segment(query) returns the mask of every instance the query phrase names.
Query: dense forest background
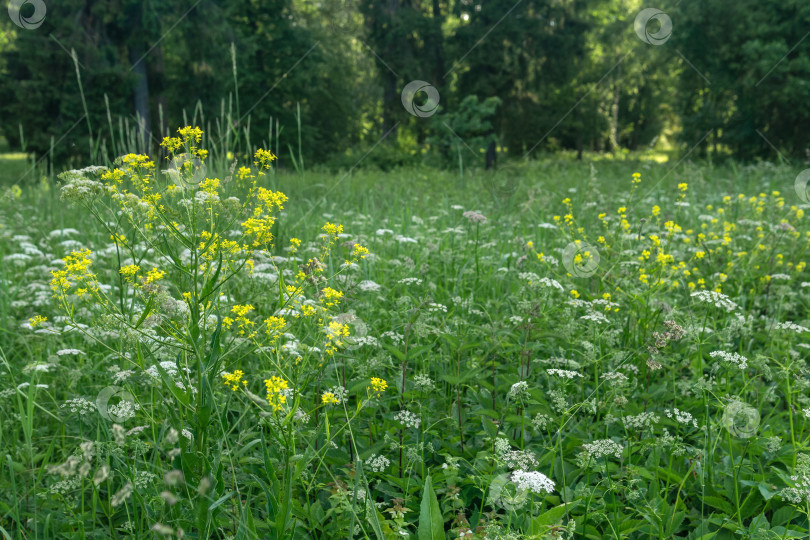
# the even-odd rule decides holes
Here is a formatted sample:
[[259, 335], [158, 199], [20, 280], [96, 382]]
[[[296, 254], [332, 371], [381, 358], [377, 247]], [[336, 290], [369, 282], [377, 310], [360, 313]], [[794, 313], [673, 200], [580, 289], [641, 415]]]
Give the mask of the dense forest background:
[[[110, 159], [125, 148], [149, 151], [176, 127], [193, 121], [243, 152], [247, 144], [268, 144], [290, 159], [349, 166], [365, 155], [370, 163], [388, 167], [414, 160], [450, 165], [459, 159], [482, 164], [485, 150], [494, 141], [500, 155], [519, 158], [555, 151], [618, 152], [657, 148], [697, 157], [778, 160], [780, 155], [806, 157], [810, 135], [810, 3], [805, 0], [663, 0], [655, 5], [622, 0], [175, 0], [46, 0], [47, 16], [38, 28], [21, 28], [3, 14], [0, 24], [0, 133], [11, 147], [64, 164]], [[401, 91], [414, 79], [433, 85], [441, 99], [434, 115], [409, 115], [402, 103]], [[641, 40], [633, 25], [641, 9], [652, 7], [662, 10], [672, 22], [671, 36], [659, 17], [649, 21], [646, 32], [669, 36], [658, 43]], [[28, 2], [20, 8], [22, 17], [32, 17], [37, 5]]]

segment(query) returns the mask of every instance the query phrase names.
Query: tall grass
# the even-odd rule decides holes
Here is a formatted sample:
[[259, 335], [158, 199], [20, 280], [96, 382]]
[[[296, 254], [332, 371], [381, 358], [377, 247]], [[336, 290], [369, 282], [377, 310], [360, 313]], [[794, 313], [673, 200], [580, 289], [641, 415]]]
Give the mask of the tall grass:
[[[125, 172], [123, 183], [104, 189], [100, 171], [68, 174], [66, 191], [52, 181], [0, 187], [0, 362], [7, 382], [0, 391], [0, 454], [0, 532], [11, 538], [187, 536], [218, 538], [660, 538], [807, 537], [807, 381], [808, 231], [802, 205], [791, 191], [793, 173], [786, 168], [659, 164], [642, 161], [544, 161], [509, 165], [493, 172], [407, 168], [384, 174], [362, 169], [340, 176], [304, 167], [286, 173], [264, 168], [246, 131], [230, 131], [231, 105], [223, 103], [220, 119], [194, 148], [209, 147], [207, 176], [223, 180], [218, 186], [182, 182], [130, 161], [109, 164]], [[255, 246], [248, 226], [259, 186], [290, 198], [263, 223], [273, 242]], [[161, 200], [139, 206], [114, 195], [125, 188], [143, 202], [160, 192]], [[65, 271], [72, 287], [51, 290], [52, 271]], [[116, 153], [129, 153], [125, 143], [126, 122], [116, 136]], [[273, 316], [286, 320], [282, 333], [273, 333]], [[210, 124], [197, 109], [188, 123]], [[239, 245], [214, 244], [202, 231]], [[152, 267], [166, 274], [147, 284]], [[85, 206], [69, 206], [60, 193]], [[154, 160], [158, 172], [170, 162]], [[357, 244], [371, 251], [361, 259]]]

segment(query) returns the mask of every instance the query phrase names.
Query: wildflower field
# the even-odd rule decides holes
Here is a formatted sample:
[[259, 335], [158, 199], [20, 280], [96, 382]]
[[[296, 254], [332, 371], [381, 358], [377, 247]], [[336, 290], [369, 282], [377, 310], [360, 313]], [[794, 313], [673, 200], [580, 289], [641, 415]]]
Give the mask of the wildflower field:
[[111, 167], [90, 167], [0, 188], [0, 534], [5, 538], [469, 539], [498, 538], [807, 538], [810, 534], [810, 368], [807, 195], [794, 191], [795, 171], [787, 167], [552, 159], [463, 173], [422, 168], [330, 174], [277, 172], [274, 154], [260, 149], [221, 171], [208, 165], [205, 135], [197, 128], [183, 128], [162, 143], [161, 156], [125, 155]]

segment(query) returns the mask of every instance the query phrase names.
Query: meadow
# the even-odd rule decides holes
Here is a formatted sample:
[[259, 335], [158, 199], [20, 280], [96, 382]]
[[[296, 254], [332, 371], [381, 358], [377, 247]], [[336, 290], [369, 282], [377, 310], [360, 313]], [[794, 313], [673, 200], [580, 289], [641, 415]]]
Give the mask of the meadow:
[[360, 538], [385, 539], [640, 538], [807, 538], [810, 534], [810, 368], [807, 203], [794, 192], [795, 169], [786, 166], [665, 162], [637, 158], [568, 160], [563, 156], [464, 172], [415, 167], [386, 171], [278, 171], [270, 151], [255, 151], [228, 167], [208, 167], [204, 134], [187, 127], [162, 145], [167, 158], [128, 154], [111, 165], [28, 177], [21, 183], [0, 158], [0, 298], [0, 533], [5, 538]]

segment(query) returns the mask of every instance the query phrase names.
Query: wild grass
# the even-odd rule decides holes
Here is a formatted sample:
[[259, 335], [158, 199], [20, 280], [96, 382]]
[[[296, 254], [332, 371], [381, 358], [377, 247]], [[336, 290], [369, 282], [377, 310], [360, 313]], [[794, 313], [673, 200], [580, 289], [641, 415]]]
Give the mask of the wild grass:
[[[125, 174], [119, 184], [99, 171], [0, 186], [0, 415], [0, 533], [9, 538], [184, 537], [227, 538], [806, 538], [810, 532], [810, 454], [808, 450], [808, 245], [807, 208], [792, 190], [795, 171], [769, 165], [750, 166], [549, 159], [487, 171], [411, 168], [382, 173], [360, 169], [338, 175], [310, 170], [284, 173], [249, 162], [232, 167], [228, 154], [206, 172], [221, 184], [190, 183], [193, 167], [172, 176], [155, 173], [138, 157], [112, 164]], [[258, 202], [259, 187], [288, 196], [282, 208]], [[250, 216], [266, 219], [259, 228], [242, 225]]]

